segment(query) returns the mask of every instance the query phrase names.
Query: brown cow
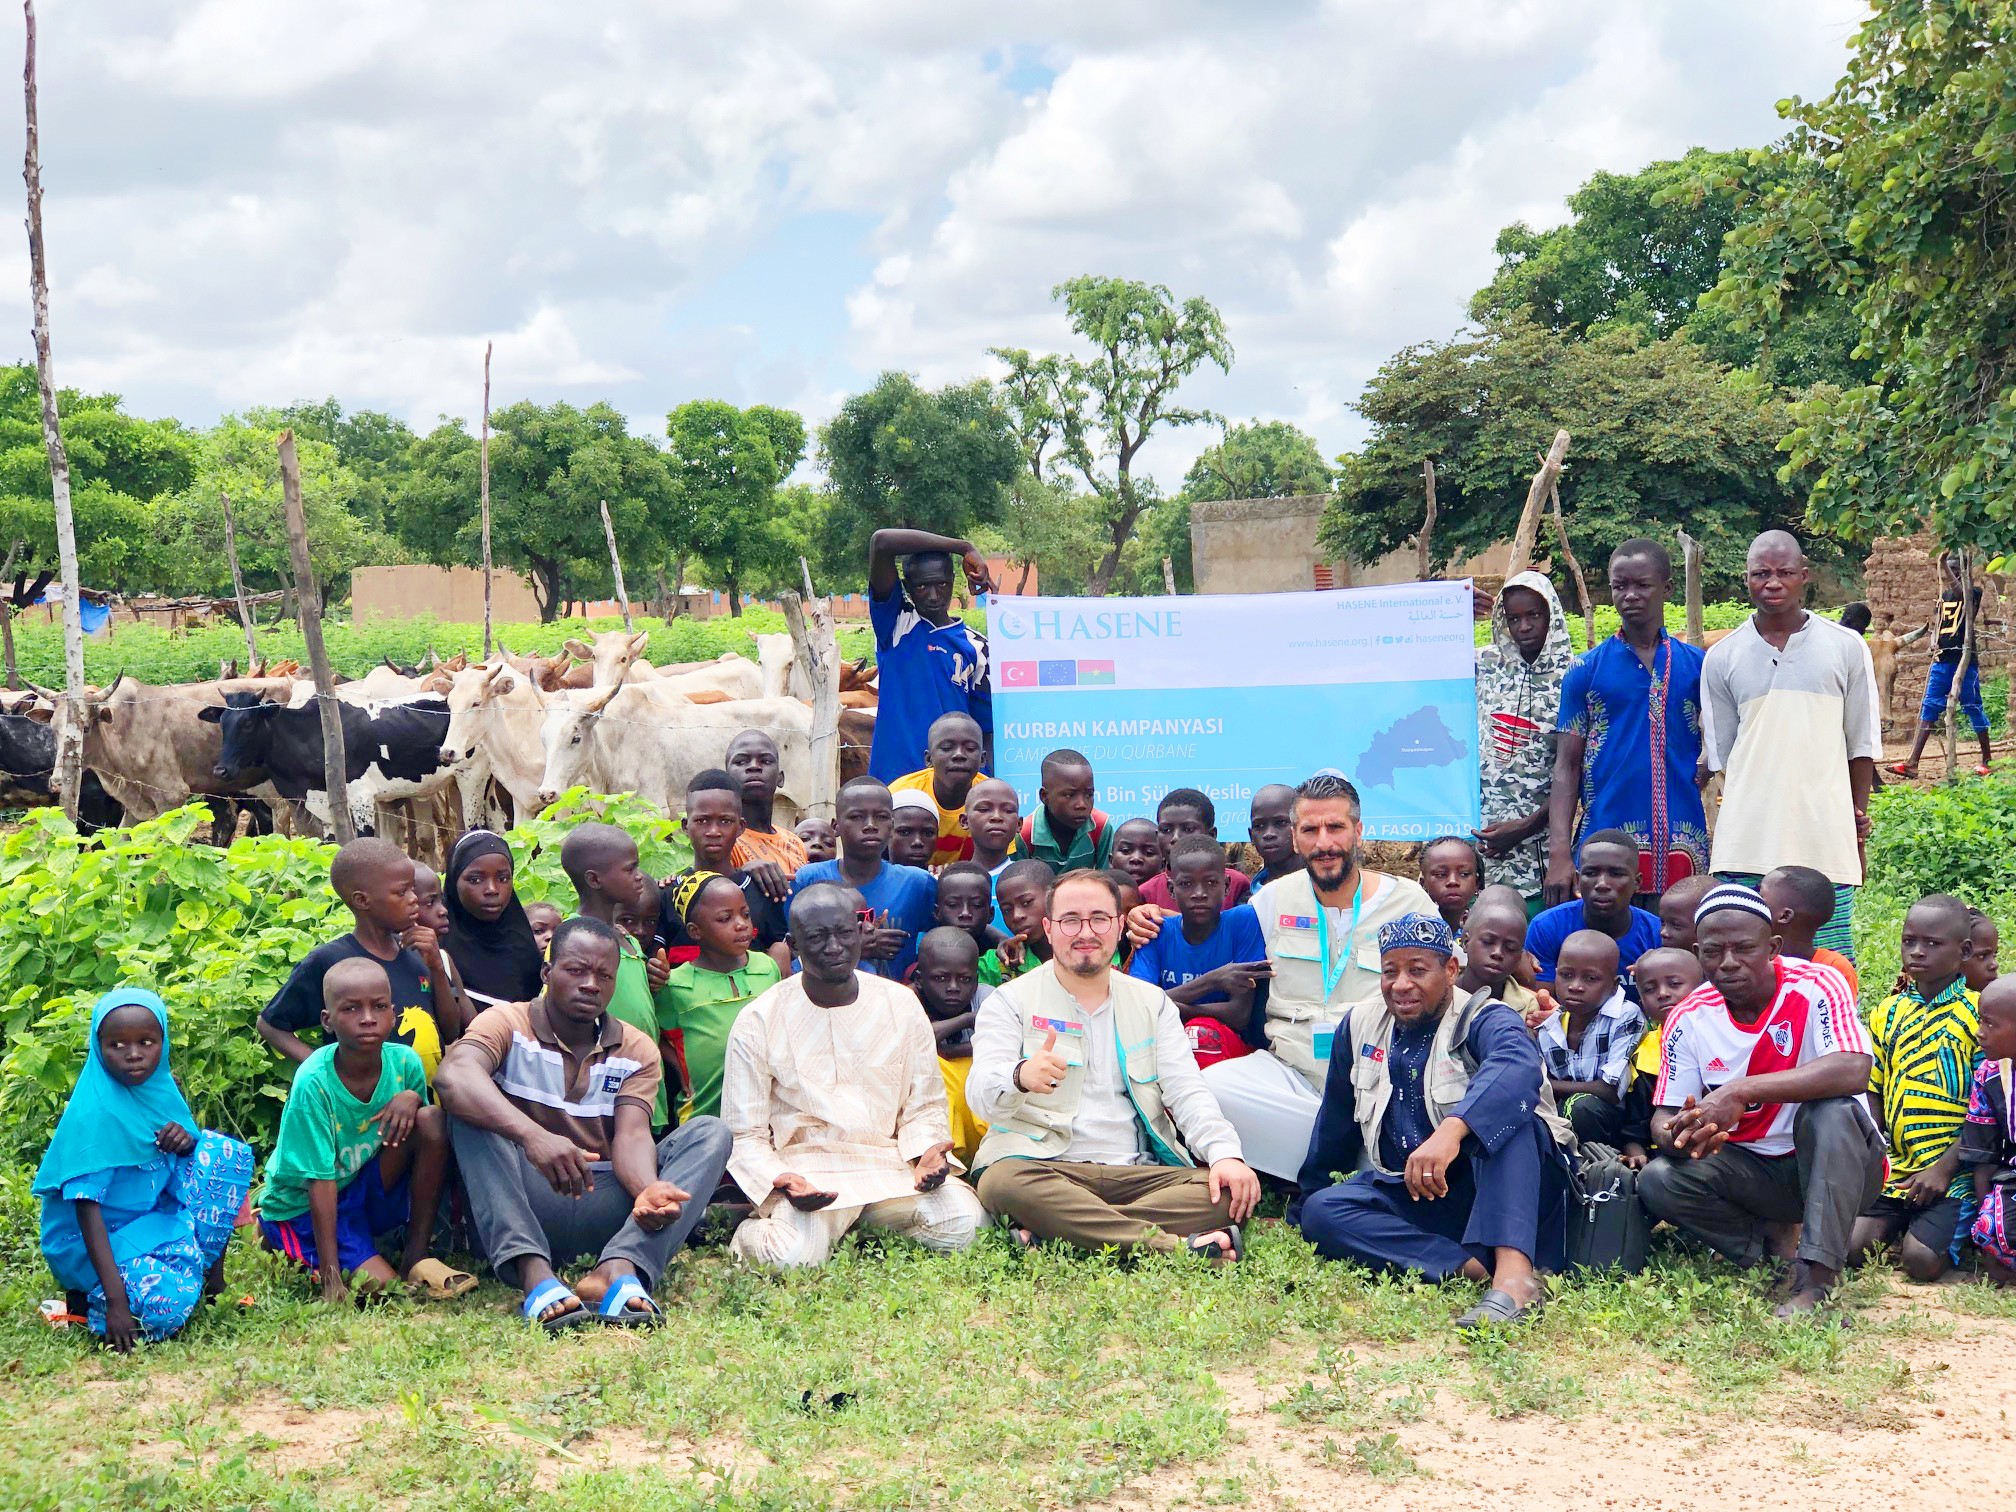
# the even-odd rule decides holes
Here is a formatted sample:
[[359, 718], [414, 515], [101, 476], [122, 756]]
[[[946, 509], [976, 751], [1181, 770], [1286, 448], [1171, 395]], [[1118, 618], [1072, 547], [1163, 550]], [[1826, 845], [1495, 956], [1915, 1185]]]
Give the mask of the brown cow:
[[[230, 786], [212, 773], [222, 750], [218, 725], [197, 719], [199, 709], [223, 706], [226, 693], [251, 691], [285, 704], [294, 686], [291, 678], [251, 678], [191, 684], [147, 685], [122, 674], [109, 689], [85, 699], [84, 762], [124, 810], [128, 822], [154, 818], [199, 796], [272, 804], [280, 800], [268, 783]], [[237, 802], [212, 803], [214, 842], [226, 843], [235, 830]], [[59, 743], [68, 719], [68, 704], [58, 704], [55, 722]]]

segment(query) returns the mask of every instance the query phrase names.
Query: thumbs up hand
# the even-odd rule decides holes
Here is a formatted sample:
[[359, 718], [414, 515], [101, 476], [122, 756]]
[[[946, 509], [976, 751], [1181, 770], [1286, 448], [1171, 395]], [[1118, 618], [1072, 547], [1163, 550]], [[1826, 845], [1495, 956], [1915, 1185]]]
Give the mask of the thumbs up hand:
[[1055, 1091], [1064, 1078], [1069, 1068], [1067, 1060], [1056, 1052], [1058, 1033], [1054, 1027], [1047, 1031], [1044, 1043], [1040, 1050], [1019, 1064], [1014, 1077], [1016, 1086], [1026, 1093], [1045, 1094]]

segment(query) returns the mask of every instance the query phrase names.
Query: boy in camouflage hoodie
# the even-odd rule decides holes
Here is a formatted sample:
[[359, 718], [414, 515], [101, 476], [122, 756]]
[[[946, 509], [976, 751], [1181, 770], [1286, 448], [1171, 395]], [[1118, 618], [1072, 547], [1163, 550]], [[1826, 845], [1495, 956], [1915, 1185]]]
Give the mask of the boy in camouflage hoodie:
[[1555, 755], [1555, 726], [1564, 678], [1575, 658], [1558, 596], [1545, 574], [1527, 571], [1508, 579], [1492, 611], [1492, 644], [1477, 651], [1476, 668], [1483, 827], [1476, 835], [1485, 855], [1487, 881], [1511, 886], [1526, 900], [1529, 915], [1541, 906], [1547, 851], [1547, 811]]

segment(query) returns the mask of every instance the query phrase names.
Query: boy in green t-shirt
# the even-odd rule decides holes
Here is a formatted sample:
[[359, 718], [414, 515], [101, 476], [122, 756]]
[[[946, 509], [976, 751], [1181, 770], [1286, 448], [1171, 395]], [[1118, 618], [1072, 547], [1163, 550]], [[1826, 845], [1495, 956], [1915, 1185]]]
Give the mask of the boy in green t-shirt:
[[1023, 950], [1019, 965], [1011, 968], [1002, 958], [1002, 947], [990, 948], [978, 962], [978, 981], [991, 988], [1033, 969], [1050, 958], [1050, 948], [1041, 924], [1054, 871], [1047, 863], [1031, 858], [1009, 863], [995, 883], [996, 904], [1011, 938], [1021, 942]]
[[676, 1033], [690, 1085], [687, 1113], [719, 1117], [727, 1038], [742, 1007], [781, 980], [782, 971], [771, 955], [751, 949], [755, 929], [741, 884], [720, 874], [701, 872], [681, 879], [670, 900], [698, 950], [696, 958], [673, 969], [660, 998], [660, 1039]]
[[[387, 1041], [395, 1022], [390, 982], [382, 965], [360, 956], [334, 963], [324, 975], [321, 1027], [330, 1040], [299, 1065], [287, 1100], [258, 1206], [265, 1243], [319, 1275], [323, 1300], [341, 1303], [347, 1296], [346, 1273], [352, 1273], [359, 1292], [377, 1291], [401, 1277], [438, 1300], [463, 1294], [478, 1283], [428, 1255], [450, 1145], [441, 1109], [426, 1104], [427, 1081], [421, 1058], [412, 1048]], [[374, 1237], [403, 1226], [408, 1237], [397, 1270], [378, 1253]]]

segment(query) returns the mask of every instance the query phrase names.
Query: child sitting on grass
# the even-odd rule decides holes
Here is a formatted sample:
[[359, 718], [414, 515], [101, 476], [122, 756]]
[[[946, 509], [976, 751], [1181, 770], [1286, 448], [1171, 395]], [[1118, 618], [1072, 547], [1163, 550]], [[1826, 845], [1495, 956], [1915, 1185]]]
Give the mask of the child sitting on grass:
[[1632, 970], [1647, 1028], [1635, 1049], [1624, 1094], [1621, 1153], [1625, 1164], [1640, 1170], [1651, 1158], [1650, 1120], [1653, 1109], [1653, 1094], [1661, 1072], [1664, 1026], [1672, 1008], [1704, 983], [1705, 978], [1699, 959], [1691, 949], [1663, 947], [1644, 953]]
[[969, 932], [942, 924], [927, 932], [920, 941], [917, 966], [910, 983], [929, 1018], [936, 1040], [939, 1065], [946, 1091], [954, 1153], [962, 1163], [969, 1163], [988, 1127], [971, 1114], [964, 1091], [972, 1063], [972, 1032], [976, 1010], [994, 990], [978, 981], [978, 953]]
[[103, 995], [92, 1012], [85, 1062], [34, 1179], [33, 1191], [42, 1200], [41, 1249], [57, 1284], [66, 1289], [68, 1309], [117, 1352], [128, 1353], [141, 1337], [156, 1341], [175, 1335], [192, 1317], [201, 1298], [221, 1291], [223, 1254], [252, 1179], [253, 1153], [247, 1144], [198, 1127], [168, 1065], [168, 1012], [158, 995], [142, 989], [120, 988]]
[[[475, 1278], [432, 1259], [429, 1250], [449, 1152], [445, 1119], [438, 1107], [427, 1105], [427, 1078], [415, 1051], [388, 1040], [393, 1020], [392, 992], [383, 967], [371, 960], [339, 961], [324, 975], [322, 1027], [331, 1042], [311, 1054], [295, 1073], [258, 1203], [264, 1243], [318, 1274], [323, 1300], [338, 1304], [347, 1298], [346, 1272], [362, 1293], [376, 1292], [400, 1278], [438, 1300], [460, 1295], [477, 1285]], [[405, 1247], [396, 1269], [378, 1253], [376, 1237], [404, 1227]]]
[[1558, 1106], [1581, 1142], [1621, 1146], [1624, 1120], [1622, 1096], [1634, 1051], [1646, 1025], [1642, 1014], [1618, 985], [1618, 941], [1608, 935], [1587, 928], [1570, 934], [1560, 945], [1552, 991], [1562, 1011], [1542, 1022], [1538, 1030], [1539, 1050]]
[[1905, 913], [1899, 950], [1907, 982], [1867, 1015], [1872, 1062], [1868, 1100], [1890, 1145], [1888, 1170], [1877, 1196], [1856, 1223], [1850, 1241], [1851, 1260], [1897, 1240], [1901, 1267], [1912, 1280], [1933, 1282], [1948, 1268], [1953, 1241], [1973, 1183], [1962, 1167], [1960, 1140], [1969, 1105], [1978, 1050], [1978, 1006], [1963, 973], [1972, 949], [1968, 911], [1958, 898], [1936, 892], [1920, 899]]
[[2016, 1213], [2011, 1213], [2010, 1193], [2016, 1189], [2016, 1087], [2012, 1087], [2012, 1058], [2016, 1058], [2016, 977], [1997, 979], [1981, 993], [1979, 1001], [1979, 1045], [1983, 1058], [1973, 1075], [1968, 1110], [1961, 1134], [1959, 1159], [1970, 1172], [1977, 1208], [1969, 1234], [1987, 1275], [2001, 1287], [2016, 1286]]
[[671, 1058], [689, 1083], [688, 1102], [681, 1121], [695, 1114], [719, 1117], [728, 1036], [742, 1007], [782, 979], [783, 971], [772, 955], [754, 948], [755, 932], [746, 889], [734, 878], [707, 872], [690, 872], [677, 879], [664, 906], [674, 910], [697, 947], [695, 958], [673, 968], [664, 989], [658, 994], [660, 1040], [673, 1039], [677, 1053]]
[[1421, 884], [1450, 928], [1460, 932], [1482, 884], [1482, 868], [1476, 846], [1469, 840], [1453, 835], [1447, 835], [1425, 842], [1418, 855]]

